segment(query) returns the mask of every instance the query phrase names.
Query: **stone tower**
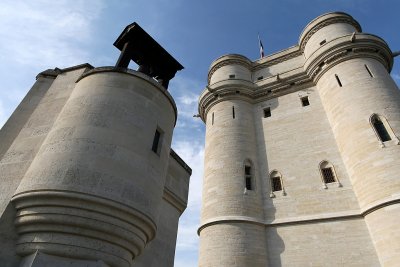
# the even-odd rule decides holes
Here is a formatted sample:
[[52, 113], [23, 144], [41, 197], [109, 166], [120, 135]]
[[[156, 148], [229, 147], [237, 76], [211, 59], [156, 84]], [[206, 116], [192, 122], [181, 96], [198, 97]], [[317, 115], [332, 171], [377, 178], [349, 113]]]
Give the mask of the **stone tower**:
[[322, 15], [309, 23], [300, 36], [299, 44], [253, 62], [243, 56], [234, 54], [222, 56], [212, 63], [208, 76], [208, 84], [199, 99], [199, 113], [206, 126], [205, 166], [200, 234], [200, 266], [397, 266], [400, 261], [400, 203], [400, 91], [389, 74], [393, 64], [393, 55], [385, 41], [374, 35], [362, 33], [360, 25], [348, 14], [335, 12]]
[[[94, 68], [88, 64], [62, 69], [47, 70], [37, 75], [37, 81], [0, 132], [0, 189], [1, 193], [0, 212], [0, 262], [3, 267], [30, 266], [111, 266], [115, 267], [144, 266], [173, 266], [178, 220], [186, 205], [191, 170], [170, 147], [177, 114], [175, 102], [167, 90], [169, 81], [182, 66], [134, 22], [125, 29], [114, 44], [122, 52], [115, 67], [104, 67]], [[138, 71], [128, 69], [129, 61], [133, 60], [140, 66]]]

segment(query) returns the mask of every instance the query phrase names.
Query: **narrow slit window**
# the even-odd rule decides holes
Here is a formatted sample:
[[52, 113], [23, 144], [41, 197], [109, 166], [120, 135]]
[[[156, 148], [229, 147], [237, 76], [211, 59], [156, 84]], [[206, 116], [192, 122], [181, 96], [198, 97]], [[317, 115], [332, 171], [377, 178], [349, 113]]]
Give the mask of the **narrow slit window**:
[[391, 139], [390, 135], [385, 125], [379, 116], [375, 115], [372, 119], [372, 123], [379, 138], [382, 142], [390, 141]]
[[231, 79], [234, 79], [236, 77], [234, 76], [236, 75], [233, 74], [229, 75], [230, 80]]
[[333, 168], [331, 167], [325, 167], [327, 168], [322, 168], [322, 174], [324, 181], [324, 183], [332, 183], [336, 182], [335, 175], [334, 176]]
[[324, 39], [324, 40], [320, 42], [320, 46], [324, 45], [326, 43], [326, 39]]
[[264, 118], [271, 117], [271, 110], [268, 106], [268, 108], [266, 108], [263, 110], [264, 116]]
[[214, 111], [212, 114], [212, 126], [214, 123]]
[[247, 165], [245, 165], [245, 188], [248, 190], [253, 190], [252, 181], [252, 179], [251, 166]]
[[232, 114], [234, 120], [235, 118], [235, 108], [236, 107], [232, 106]]
[[160, 129], [156, 129], [155, 134], [153, 139], [152, 150], [154, 152], [159, 155], [161, 150], [162, 140], [162, 131]]
[[335, 74], [335, 77], [339, 86], [342, 87], [342, 84], [337, 74]]
[[302, 105], [303, 107], [311, 105], [310, 104], [308, 97], [309, 96], [306, 96], [301, 98]]
[[371, 78], [372, 77], [373, 78], [374, 77], [368, 66], [365, 64], [365, 67]]

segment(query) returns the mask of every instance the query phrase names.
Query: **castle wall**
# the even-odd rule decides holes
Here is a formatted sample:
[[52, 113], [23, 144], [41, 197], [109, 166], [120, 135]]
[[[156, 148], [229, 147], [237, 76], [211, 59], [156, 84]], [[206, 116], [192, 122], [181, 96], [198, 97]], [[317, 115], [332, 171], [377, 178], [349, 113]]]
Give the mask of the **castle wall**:
[[166, 267], [173, 267], [178, 227], [179, 218], [186, 207], [186, 200], [188, 196], [189, 177], [191, 173], [188, 169], [187, 165], [181, 162], [180, 158], [176, 156], [175, 152], [171, 152], [168, 164], [168, 171], [165, 183], [163, 200], [159, 210], [158, 222], [158, 226], [155, 239], [150, 242], [142, 254], [133, 262], [132, 266], [137, 267], [157, 267], [161, 266]]
[[[319, 91], [338, 144], [340, 148], [356, 194], [363, 212], [368, 211], [365, 218], [377, 249], [382, 266], [395, 266], [400, 260], [399, 256], [400, 242], [393, 241], [400, 235], [393, 221], [399, 218], [399, 204], [374, 211], [380, 206], [385, 206], [398, 201], [400, 164], [398, 138], [394, 135], [400, 133], [400, 93], [397, 87], [382, 64], [375, 59], [363, 58], [358, 58], [337, 64], [327, 71], [318, 82]], [[392, 140], [382, 143], [378, 138], [370, 122], [370, 118], [374, 113], [385, 117], [390, 126], [388, 129], [391, 134]], [[336, 82], [335, 75], [339, 77], [342, 82], [342, 87]], [[371, 77], [365, 66], [369, 68], [373, 76]]]
[[[266, 264], [266, 242], [264, 238], [264, 227], [253, 223], [263, 219], [262, 198], [262, 183], [260, 179], [258, 170], [252, 104], [240, 99], [233, 99], [228, 101], [224, 101], [212, 107], [207, 117], [205, 164], [205, 171], [203, 193], [202, 220], [203, 227], [200, 231], [200, 236], [202, 240], [200, 247], [199, 266], [262, 266]], [[245, 173], [245, 164], [251, 167], [252, 185], [251, 190], [246, 190]], [[253, 252], [243, 249], [250, 245], [255, 248]], [[238, 255], [236, 260], [231, 258], [232, 254]], [[247, 233], [239, 236], [238, 232]], [[232, 224], [231, 221], [240, 221]]]
[[[400, 233], [397, 226], [400, 215], [399, 194], [400, 92], [389, 74], [393, 64], [393, 54], [386, 43], [379, 37], [361, 32], [361, 26], [349, 15], [339, 12], [323, 14], [310, 22], [301, 34], [298, 46], [291, 47], [253, 62], [240, 55], [225, 55], [212, 63], [209, 74], [209, 83], [199, 98], [199, 114], [207, 126], [206, 139], [202, 224], [199, 229], [201, 240], [201, 257], [214, 258], [218, 251], [230, 254], [231, 259], [228, 265], [234, 266], [241, 258], [237, 248], [248, 238], [237, 234], [221, 222], [230, 223], [235, 219], [235, 226], [252, 235], [256, 228], [245, 228], [240, 219], [231, 215], [233, 209], [226, 209], [223, 200], [229, 199], [229, 203], [243, 203], [239, 195], [225, 189], [226, 195], [220, 199], [217, 190], [221, 187], [229, 188], [235, 182], [226, 179], [235, 175], [224, 161], [239, 162], [237, 158], [246, 153], [227, 144], [226, 140], [236, 144], [254, 141], [250, 131], [254, 131], [256, 138], [256, 159], [257, 185], [262, 187], [262, 193], [264, 218], [252, 220], [253, 225], [266, 227], [269, 266], [284, 266], [396, 266], [400, 260]], [[239, 109], [247, 114], [242, 117], [248, 123], [254, 122], [254, 126], [238, 123], [242, 129], [241, 139], [232, 138], [236, 129], [228, 115], [223, 116], [223, 126], [215, 132], [210, 125], [210, 116], [217, 123], [219, 114], [229, 114], [232, 104], [240, 99], [250, 103], [253, 108]], [[242, 74], [244, 69], [250, 69], [252, 80], [232, 79], [235, 69]], [[282, 188], [272, 189], [271, 172], [282, 178]], [[210, 213], [220, 212], [212, 222], [206, 220]], [[253, 203], [252, 207], [237, 205], [239, 209], [255, 210], [257, 206]], [[300, 100], [308, 96], [309, 105], [303, 105]], [[229, 244], [220, 245], [222, 239], [229, 240]], [[223, 151], [217, 156], [207, 156], [216, 154], [217, 149]], [[245, 214], [247, 210], [238, 210], [237, 214]], [[331, 168], [325, 170], [325, 181], [322, 166]], [[211, 259], [201, 259], [201, 265]], [[260, 240], [256, 239], [256, 249]]]
[[374, 246], [371, 241], [365, 222], [361, 217], [357, 219], [340, 220], [293, 225], [267, 227], [266, 233], [268, 240], [269, 266], [322, 266], [327, 267], [346, 266], [371, 267], [380, 266]]
[[[359, 206], [331, 129], [319, 96], [315, 87], [309, 87], [293, 93], [281, 96], [259, 103], [254, 106], [255, 121], [259, 154], [259, 162], [261, 177], [266, 181], [263, 193], [265, 197], [264, 207], [266, 220], [270, 222], [310, 216], [335, 216], [334, 213], [349, 212], [358, 212]], [[324, 160], [328, 161], [334, 166], [337, 177], [340, 182], [324, 185], [318, 165]], [[274, 170], [279, 171], [282, 177], [285, 195], [280, 191], [274, 193], [275, 197], [271, 198], [270, 174]], [[263, 110], [268, 106], [271, 111], [271, 117], [263, 118]], [[310, 106], [302, 106], [301, 97], [308, 97]]]
[[0, 247], [0, 262], [6, 267], [15, 267], [19, 261], [19, 257], [16, 253], [15, 245], [17, 241], [17, 235], [14, 223], [16, 211], [10, 200], [17, 188], [23, 176], [34, 158], [62, 108], [69, 96], [74, 86], [74, 83], [84, 70], [83, 68], [60, 75], [56, 78], [39, 76], [37, 80], [27, 95], [1, 130], [0, 133], [1, 147], [3, 154], [0, 161], [0, 240], [2, 240]]

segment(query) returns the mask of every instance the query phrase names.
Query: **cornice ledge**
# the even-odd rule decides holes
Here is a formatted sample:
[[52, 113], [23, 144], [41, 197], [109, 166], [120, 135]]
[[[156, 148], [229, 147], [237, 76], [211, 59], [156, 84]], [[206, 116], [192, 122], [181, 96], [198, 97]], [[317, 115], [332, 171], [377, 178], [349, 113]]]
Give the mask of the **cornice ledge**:
[[212, 225], [227, 223], [247, 223], [260, 225], [264, 226], [265, 224], [264, 220], [257, 218], [246, 216], [218, 216], [220, 217], [215, 217], [211, 219], [204, 221], [198, 229], [196, 234], [200, 235], [200, 232], [205, 228]]
[[175, 194], [172, 190], [167, 187], [164, 187], [163, 195], [163, 199], [174, 207], [182, 214], [184, 210], [185, 210], [187, 206], [187, 202], [186, 202], [181, 198]]
[[396, 194], [398, 195], [393, 195], [377, 201], [371, 203], [367, 205], [361, 209], [361, 214], [364, 216], [368, 215], [368, 214], [373, 212], [381, 208], [385, 208], [384, 207], [400, 203], [400, 194]]
[[267, 67], [278, 64], [283, 62], [303, 55], [303, 53], [299, 48], [298, 46], [294, 46], [289, 48], [290, 49], [295, 50], [288, 53], [283, 53], [287, 51], [286, 50], [280, 51], [276, 53], [263, 58], [255, 62], [253, 62], [252, 72], [253, 70], [253, 72]]
[[335, 65], [342, 62], [350, 59], [366, 57], [375, 59], [381, 62], [390, 73], [393, 65], [393, 58], [390, 56], [391, 52], [386, 43], [376, 39], [361, 38], [353, 42], [350, 41], [339, 43], [331, 47], [327, 50], [314, 57], [309, 59], [305, 64], [305, 70], [309, 77], [316, 83], [324, 73]]

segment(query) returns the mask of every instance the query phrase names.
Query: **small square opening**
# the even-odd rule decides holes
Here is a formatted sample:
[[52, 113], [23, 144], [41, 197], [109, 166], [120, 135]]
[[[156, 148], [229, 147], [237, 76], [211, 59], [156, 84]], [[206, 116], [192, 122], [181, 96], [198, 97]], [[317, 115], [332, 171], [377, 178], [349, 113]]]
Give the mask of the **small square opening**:
[[231, 79], [234, 79], [236, 77], [234, 76], [236, 75], [233, 74], [229, 75], [230, 80]]
[[263, 111], [264, 115], [264, 118], [271, 117], [271, 110], [268, 106], [266, 109], [265, 107]]
[[307, 97], [302, 97], [301, 99], [302, 105], [303, 107], [311, 105], [310, 104], [308, 97], [306, 96]]
[[325, 44], [326, 43], [326, 39], [324, 39], [324, 40], [320, 42], [320, 44], [321, 46]]

